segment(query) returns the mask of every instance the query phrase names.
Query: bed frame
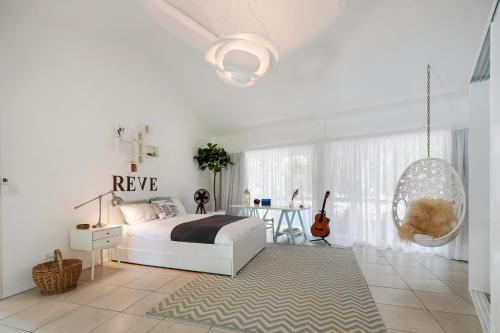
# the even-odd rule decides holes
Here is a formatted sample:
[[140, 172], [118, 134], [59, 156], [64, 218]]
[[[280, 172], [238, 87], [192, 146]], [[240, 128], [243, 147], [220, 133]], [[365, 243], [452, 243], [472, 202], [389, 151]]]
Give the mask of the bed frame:
[[[169, 242], [150, 240], [132, 238], [124, 236], [122, 242], [117, 249], [119, 257], [121, 261], [130, 263], [153, 266], [211, 273], [226, 275], [233, 277], [257, 254], [265, 247], [266, 241], [266, 228], [264, 223], [262, 226], [255, 229], [241, 237], [231, 245], [221, 245], [180, 242]], [[113, 261], [117, 259], [115, 251], [113, 251], [112, 257]]]

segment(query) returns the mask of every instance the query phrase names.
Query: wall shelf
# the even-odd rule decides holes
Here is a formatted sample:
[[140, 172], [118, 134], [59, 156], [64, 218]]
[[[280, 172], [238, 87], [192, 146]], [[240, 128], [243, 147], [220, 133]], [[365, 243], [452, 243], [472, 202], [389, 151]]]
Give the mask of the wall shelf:
[[129, 136], [125, 138], [123, 133], [118, 137], [115, 138], [115, 150], [119, 152], [123, 152], [131, 158], [126, 163], [130, 165], [131, 172], [137, 172], [137, 164], [144, 164], [146, 157], [151, 158], [155, 158], [159, 157], [159, 148], [153, 145], [147, 144], [144, 142], [151, 130], [149, 125], [141, 123], [138, 130], [133, 130]]

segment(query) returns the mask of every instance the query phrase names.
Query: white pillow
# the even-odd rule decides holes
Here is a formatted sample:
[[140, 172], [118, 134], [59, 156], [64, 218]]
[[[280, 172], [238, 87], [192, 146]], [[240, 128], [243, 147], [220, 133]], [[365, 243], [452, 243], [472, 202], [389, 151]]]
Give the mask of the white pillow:
[[136, 204], [127, 204], [119, 206], [122, 216], [125, 222], [130, 225], [138, 224], [139, 223], [150, 220], [157, 219], [158, 217], [153, 208], [151, 204], [147, 203], [140, 203]]
[[179, 200], [175, 198], [166, 197], [161, 199], [151, 201], [154, 210], [160, 219], [164, 219], [169, 217], [173, 217], [187, 214], [183, 206]]

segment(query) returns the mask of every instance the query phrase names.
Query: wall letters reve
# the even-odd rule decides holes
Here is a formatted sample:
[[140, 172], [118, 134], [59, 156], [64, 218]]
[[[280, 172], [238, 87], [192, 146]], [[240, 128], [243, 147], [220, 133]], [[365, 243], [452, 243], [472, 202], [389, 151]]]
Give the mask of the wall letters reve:
[[157, 177], [149, 177], [121, 176], [113, 175], [113, 191], [135, 191], [139, 190], [144, 191], [158, 191], [157, 182]]

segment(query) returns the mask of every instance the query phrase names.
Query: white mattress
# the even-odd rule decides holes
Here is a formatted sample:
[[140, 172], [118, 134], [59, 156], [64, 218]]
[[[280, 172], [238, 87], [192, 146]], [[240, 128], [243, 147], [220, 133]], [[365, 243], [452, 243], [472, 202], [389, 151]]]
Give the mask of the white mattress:
[[[171, 241], [170, 234], [174, 227], [180, 224], [208, 217], [206, 215], [196, 214], [187, 214], [179, 216], [165, 219], [157, 219], [148, 221], [133, 225], [125, 225], [124, 230], [125, 236], [131, 238], [135, 238], [158, 241]], [[218, 233], [215, 240], [215, 245], [231, 245], [246, 234], [256, 229], [264, 224], [263, 220], [256, 218], [246, 218], [229, 224], [221, 228]]]

